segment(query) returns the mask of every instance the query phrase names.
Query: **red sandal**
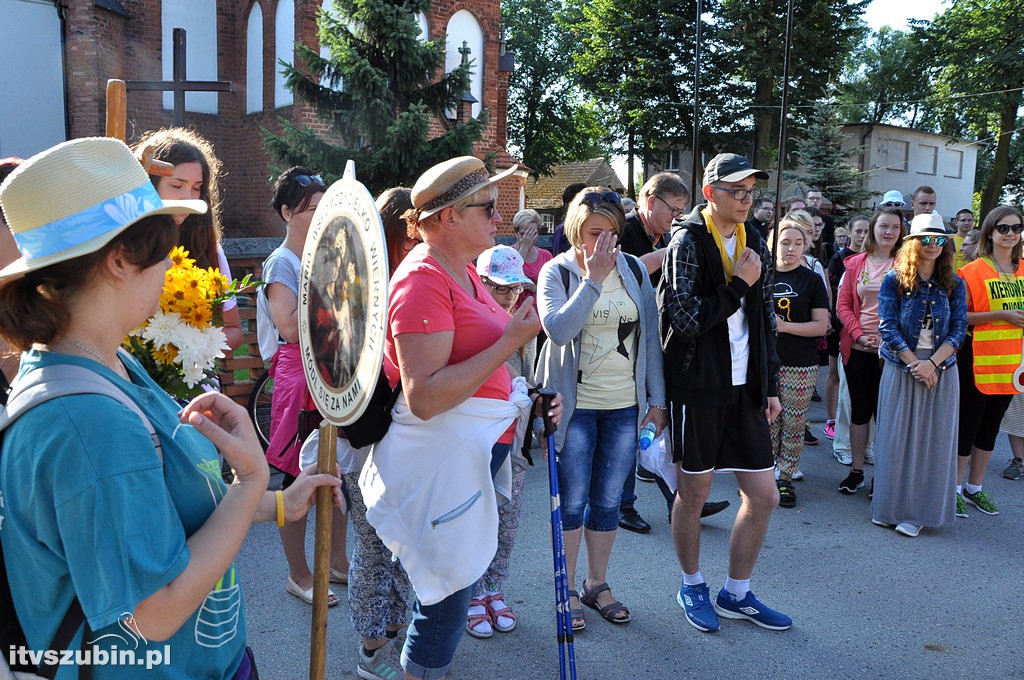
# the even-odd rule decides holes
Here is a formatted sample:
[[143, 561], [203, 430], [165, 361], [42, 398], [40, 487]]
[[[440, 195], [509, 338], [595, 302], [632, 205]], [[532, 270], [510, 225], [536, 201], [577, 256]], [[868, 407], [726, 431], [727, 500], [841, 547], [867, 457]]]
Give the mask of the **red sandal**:
[[490, 610], [485, 600], [473, 598], [470, 602], [470, 607], [479, 606], [484, 609], [484, 613], [480, 614], [467, 614], [467, 620], [466, 631], [471, 636], [480, 639], [486, 639], [492, 637], [494, 630], [489, 630], [485, 632], [476, 630], [477, 626], [484, 622], [491, 624]]
[[[483, 602], [490, 619], [493, 629], [503, 633], [510, 632], [516, 628], [516, 617], [507, 603], [504, 609], [497, 610], [493, 607], [492, 603], [496, 601], [504, 603], [503, 595], [499, 592], [484, 597]], [[503, 627], [498, 624], [498, 617], [504, 617], [512, 620], [510, 625]]]

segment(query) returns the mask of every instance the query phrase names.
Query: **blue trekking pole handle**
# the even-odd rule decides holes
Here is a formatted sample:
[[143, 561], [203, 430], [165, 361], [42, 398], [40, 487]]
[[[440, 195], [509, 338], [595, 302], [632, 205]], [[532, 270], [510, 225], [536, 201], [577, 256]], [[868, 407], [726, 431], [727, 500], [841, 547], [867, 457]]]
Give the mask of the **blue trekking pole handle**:
[[551, 408], [552, 401], [557, 394], [554, 390], [543, 388], [538, 391], [541, 400], [542, 416], [544, 424], [544, 434], [547, 439], [550, 502], [551, 508], [552, 550], [553, 548], [556, 606], [556, 620], [559, 649], [560, 680], [566, 680], [566, 658], [567, 656], [571, 680], [576, 680], [576, 671], [568, 586], [560, 507], [557, 464], [553, 435], [556, 428], [548, 414]]

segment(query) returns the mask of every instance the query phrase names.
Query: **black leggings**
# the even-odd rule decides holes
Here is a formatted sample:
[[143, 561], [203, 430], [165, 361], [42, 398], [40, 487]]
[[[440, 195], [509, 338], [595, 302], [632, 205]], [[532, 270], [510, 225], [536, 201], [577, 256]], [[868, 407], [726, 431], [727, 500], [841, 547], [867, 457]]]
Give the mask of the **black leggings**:
[[958, 447], [958, 455], [962, 457], [970, 456], [973, 447], [983, 451], [990, 451], [994, 449], [1001, 422], [1012, 399], [1012, 395], [993, 395], [981, 393], [977, 388], [973, 370], [973, 350], [971, 336], [968, 336], [957, 355], [957, 364], [960, 388]]
[[851, 413], [851, 425], [866, 425], [876, 413], [879, 387], [882, 373], [880, 356], [874, 352], [866, 352], [855, 349], [851, 349], [849, 360], [844, 365], [850, 399]]

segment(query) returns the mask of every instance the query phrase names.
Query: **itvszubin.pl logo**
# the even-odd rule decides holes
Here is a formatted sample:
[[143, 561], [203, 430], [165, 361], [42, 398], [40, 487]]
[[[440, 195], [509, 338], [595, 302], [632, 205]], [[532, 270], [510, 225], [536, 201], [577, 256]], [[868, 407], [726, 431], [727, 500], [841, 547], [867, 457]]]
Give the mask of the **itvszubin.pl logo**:
[[[160, 648], [154, 647], [139, 648], [141, 643], [148, 645], [148, 641], [139, 632], [133, 615], [125, 612], [124, 617], [118, 624], [124, 634], [108, 633], [87, 642], [84, 649], [62, 650], [32, 650], [25, 648], [12, 646], [8, 651], [8, 660], [10, 665], [55, 666], [143, 666], [148, 670], [171, 663], [171, 651], [169, 643]], [[126, 647], [131, 646], [131, 649], [121, 648], [107, 649], [97, 648], [95, 643], [108, 638], [118, 640]]]

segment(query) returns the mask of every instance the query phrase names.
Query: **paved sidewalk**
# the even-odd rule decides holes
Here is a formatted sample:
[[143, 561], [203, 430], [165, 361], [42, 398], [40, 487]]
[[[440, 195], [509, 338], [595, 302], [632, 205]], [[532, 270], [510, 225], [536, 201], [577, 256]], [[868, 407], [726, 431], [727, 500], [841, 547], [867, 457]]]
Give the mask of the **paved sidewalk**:
[[[654, 484], [638, 483], [638, 509], [654, 528], [647, 536], [620, 531], [608, 575], [616, 596], [630, 607], [634, 621], [615, 627], [587, 608], [588, 629], [577, 636], [575, 648], [580, 679], [757, 678], [1021, 678], [1024, 674], [1019, 655], [1021, 616], [1015, 606], [1024, 562], [1024, 481], [1012, 482], [1000, 477], [1010, 455], [1005, 436], [1001, 436], [985, 484], [999, 505], [1002, 515], [991, 517], [976, 511], [944, 531], [927, 531], [912, 539], [872, 525], [866, 492], [844, 497], [835, 490], [849, 469], [836, 463], [822, 431], [824, 412], [821, 403], [812, 403], [811, 419], [822, 444], [806, 448], [801, 468], [807, 479], [796, 483], [797, 508], [776, 510], [752, 585], [760, 599], [794, 617], [794, 628], [785, 632], [766, 631], [749, 623], [724, 620], [718, 634], [701, 633], [686, 623], [674, 596], [681, 580], [663, 502]], [[450, 678], [457, 680], [558, 678], [546, 468], [542, 460], [528, 473], [523, 505], [523, 521], [513, 559], [513, 574], [504, 591], [520, 620], [516, 631], [486, 640], [463, 639]], [[285, 592], [287, 572], [275, 526], [264, 524], [252, 528], [238, 560], [246, 595], [248, 634], [263, 677], [269, 680], [307, 679], [310, 608]], [[728, 533], [739, 503], [732, 475], [717, 475], [711, 498], [732, 500], [730, 509], [704, 521], [702, 570], [714, 593], [724, 583]], [[342, 602], [329, 613], [328, 678], [354, 678], [358, 640], [351, 626], [344, 588], [335, 589]]]

